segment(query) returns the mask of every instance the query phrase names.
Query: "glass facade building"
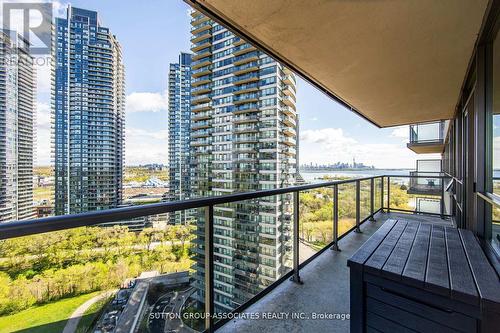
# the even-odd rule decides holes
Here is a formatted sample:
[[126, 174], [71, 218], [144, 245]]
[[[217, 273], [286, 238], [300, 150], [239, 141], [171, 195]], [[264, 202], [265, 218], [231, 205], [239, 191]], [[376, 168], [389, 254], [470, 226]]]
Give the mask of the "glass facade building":
[[29, 52], [29, 43], [16, 33], [8, 30], [2, 30], [0, 34], [0, 154], [2, 161], [0, 165], [0, 222], [24, 219], [34, 217], [33, 200], [33, 155], [35, 112], [35, 75], [32, 57]]
[[[297, 146], [296, 78], [290, 70], [235, 35], [217, 23], [197, 12], [193, 12], [191, 24], [192, 43], [191, 120], [191, 150], [195, 170], [192, 180], [192, 195], [200, 197], [214, 196], [242, 192], [286, 187], [294, 184], [297, 171]], [[227, 312], [246, 302], [289, 270], [291, 266], [291, 251], [292, 198], [289, 194], [222, 205], [214, 207], [214, 269], [215, 301], [216, 311]], [[204, 212], [200, 212], [197, 221], [197, 227], [195, 277], [198, 290], [194, 297], [203, 303], [205, 230], [204, 225]]]
[[122, 185], [124, 138], [124, 66], [122, 60], [121, 47], [116, 38], [107, 27], [101, 25], [97, 12], [68, 6], [66, 18], [56, 18], [53, 42], [53, 83], [52, 87], [53, 133], [53, 152], [55, 163], [55, 214], [75, 213], [117, 207], [122, 200]]
[[[168, 87], [169, 106], [168, 111], [169, 147], [169, 201], [190, 199], [191, 185], [190, 181], [192, 169], [190, 163], [191, 117], [191, 54], [181, 52], [178, 63], [171, 63], [169, 68]], [[180, 211], [169, 214], [169, 224], [187, 224], [191, 218], [191, 211]]]

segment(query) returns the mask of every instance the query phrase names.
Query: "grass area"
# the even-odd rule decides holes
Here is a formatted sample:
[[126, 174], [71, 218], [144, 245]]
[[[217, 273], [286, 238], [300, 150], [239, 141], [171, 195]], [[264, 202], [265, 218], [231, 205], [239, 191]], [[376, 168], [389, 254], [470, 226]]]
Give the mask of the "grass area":
[[36, 166], [38, 167], [34, 167], [34, 173], [35, 175], [44, 176], [46, 177], [53, 176], [53, 172], [52, 167], [48, 166]]
[[40, 201], [45, 199], [48, 200], [52, 201], [53, 200], [52, 195], [53, 197], [52, 187], [48, 186], [46, 187], [34, 187], [33, 192], [33, 197], [34, 201]]
[[76, 333], [87, 333], [101, 314], [106, 305], [110, 302], [114, 295], [108, 297], [100, 300], [90, 306], [84, 313], [78, 324], [76, 331]]
[[156, 177], [160, 180], [164, 181], [168, 180], [168, 170], [157, 171], [159, 170], [149, 170], [144, 167], [136, 167], [126, 166], [124, 170], [124, 181], [125, 183], [133, 181], [138, 182], [143, 182], [147, 180], [152, 177]]
[[77, 296], [60, 300], [50, 303], [33, 307], [12, 315], [0, 317], [0, 333], [15, 332], [38, 333], [53, 333], [62, 332], [68, 318], [81, 304], [102, 292], [100, 291]]

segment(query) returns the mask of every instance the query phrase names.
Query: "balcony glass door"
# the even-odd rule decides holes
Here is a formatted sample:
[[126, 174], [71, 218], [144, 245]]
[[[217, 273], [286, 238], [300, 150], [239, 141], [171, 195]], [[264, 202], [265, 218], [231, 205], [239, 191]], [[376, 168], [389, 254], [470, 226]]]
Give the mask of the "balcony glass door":
[[474, 91], [472, 91], [463, 111], [463, 119], [464, 157], [465, 162], [463, 166], [464, 168], [464, 203], [463, 205], [464, 209], [465, 227], [470, 230], [475, 230], [475, 224], [474, 220], [475, 216], [474, 201], [474, 189], [475, 159], [475, 137], [474, 114], [475, 111], [474, 106]]

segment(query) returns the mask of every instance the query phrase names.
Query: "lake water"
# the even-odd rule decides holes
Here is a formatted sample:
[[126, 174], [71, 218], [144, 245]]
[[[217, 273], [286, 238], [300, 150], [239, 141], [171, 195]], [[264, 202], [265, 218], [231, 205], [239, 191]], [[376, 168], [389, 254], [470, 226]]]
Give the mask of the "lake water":
[[324, 181], [322, 178], [326, 176], [329, 177], [342, 177], [357, 178], [374, 176], [381, 175], [396, 175], [407, 176], [411, 170], [405, 169], [371, 169], [369, 170], [349, 170], [343, 171], [319, 172], [300, 172], [300, 173], [306, 182], [311, 182], [311, 183]]

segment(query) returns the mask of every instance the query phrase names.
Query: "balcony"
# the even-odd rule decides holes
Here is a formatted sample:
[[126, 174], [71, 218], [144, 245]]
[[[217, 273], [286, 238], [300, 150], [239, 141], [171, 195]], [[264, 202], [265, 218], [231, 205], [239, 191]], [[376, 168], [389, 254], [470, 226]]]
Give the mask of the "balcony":
[[233, 65], [238, 66], [249, 62], [258, 60], [259, 59], [259, 55], [258, 51], [256, 51], [242, 55], [234, 57], [233, 64]]
[[408, 190], [408, 194], [433, 195], [437, 195], [444, 190], [442, 187], [445, 184], [438, 178], [433, 177], [442, 175], [442, 161], [437, 159], [433, 160], [417, 160], [417, 166], [415, 171], [410, 172], [411, 178]]
[[418, 154], [439, 153], [443, 153], [444, 146], [445, 120], [439, 122], [427, 123], [410, 125], [410, 129], [409, 142], [406, 146], [413, 151]]
[[257, 50], [255, 47], [249, 44], [244, 44], [234, 47], [233, 51], [233, 55], [236, 57], [249, 52]]
[[287, 84], [288, 85], [296, 85], [296, 80], [294, 75], [292, 74], [288, 74], [283, 77], [283, 83]]
[[[247, 333], [263, 331], [282, 333], [289, 332], [289, 325], [293, 325], [297, 332], [349, 332], [350, 321], [340, 318], [350, 314], [350, 295], [349, 272], [346, 262], [387, 220], [394, 219], [403, 220], [413, 223], [425, 222], [451, 227], [452, 223], [448, 220], [442, 220], [436, 217], [410, 215], [398, 213], [386, 213], [380, 212], [374, 215], [376, 222], [366, 222], [360, 226], [361, 233], [352, 232], [344, 235], [337, 243], [341, 251], [326, 250], [314, 259], [314, 265], [309, 265], [302, 268], [300, 277], [304, 281], [304, 285], [299, 285], [292, 281], [285, 280], [272, 291], [257, 302], [244, 310], [243, 314], [260, 313], [288, 313], [307, 314], [307, 317], [286, 320], [277, 318], [265, 320], [255, 320], [237, 319], [229, 322], [216, 331], [221, 333], [238, 332]], [[300, 258], [300, 262], [306, 261], [310, 256], [314, 255], [305, 244], [301, 244], [299, 251], [303, 253]], [[312, 313], [317, 314], [338, 314], [340, 319], [332, 320], [311, 318]], [[335, 281], [335, 287], [332, 287], [332, 281]]]
[[[238, 266], [234, 270], [236, 277], [249, 277], [250, 280], [228, 282], [230, 286], [239, 288], [238, 293], [245, 296], [223, 304], [226, 311], [267, 312], [328, 313], [349, 314], [349, 274], [346, 264], [347, 259], [376, 231], [388, 221], [395, 219], [409, 223], [423, 222], [452, 227], [452, 222], [445, 213], [442, 217], [417, 210], [418, 215], [400, 213], [405, 211], [400, 201], [398, 191], [400, 178], [408, 179], [413, 177], [387, 175], [253, 192], [148, 205], [133, 206], [75, 215], [51, 217], [39, 220], [0, 224], [0, 240], [107, 223], [114, 223], [141, 217], [187, 210], [203, 209], [207, 212], [204, 229], [192, 230], [198, 238], [193, 243], [198, 245], [195, 250], [200, 259], [190, 266], [197, 271], [189, 288], [189, 279], [183, 279], [181, 293], [186, 300], [205, 300], [205, 304], [220, 304], [213, 297], [215, 289], [218, 295], [233, 295], [222, 291], [212, 283], [205, 285], [199, 282], [200, 274], [224, 274], [224, 254], [219, 252], [225, 247], [218, 246], [218, 253], [209, 245], [216, 237], [237, 240]], [[248, 223], [236, 223], [232, 226], [214, 225], [214, 211], [221, 212], [227, 203], [238, 203], [239, 220], [257, 216], [266, 216], [276, 211], [274, 204], [282, 200], [286, 195], [291, 203], [283, 208], [283, 216], [288, 218], [283, 227], [283, 238], [263, 233], [257, 250], [254, 242], [246, 238], [257, 231], [242, 232], [238, 228]], [[325, 195], [334, 202], [330, 228], [324, 236], [318, 233], [311, 234], [301, 225], [297, 214], [304, 203], [300, 202], [301, 195], [310, 193], [320, 195], [323, 201]], [[137, 287], [126, 289], [130, 299], [124, 303], [121, 314], [116, 323], [117, 327], [133, 330], [137, 322], [126, 319], [140, 314], [141, 319], [148, 318], [149, 308], [143, 306], [140, 300], [150, 287], [148, 280], [138, 280]], [[260, 329], [266, 329], [275, 332], [287, 332], [289, 321], [275, 319], [256, 321], [237, 319], [239, 320], [201, 323], [221, 332], [253, 332]], [[310, 318], [294, 318], [294, 323], [302, 331], [348, 331], [349, 320], [314, 320]], [[282, 256], [284, 261], [279, 267], [267, 262], [257, 266], [253, 254], [257, 251], [280, 251], [268, 257]], [[247, 164], [255, 162], [257, 158], [249, 154], [243, 154], [238, 157], [238, 163], [244, 163], [240, 170], [258, 171]], [[159, 240], [147, 245], [135, 245], [121, 254], [127, 256], [130, 250], [140, 251], [163, 245]], [[166, 274], [154, 279], [176, 283], [180, 281], [176, 275]], [[183, 325], [182, 321], [166, 320], [164, 324], [176, 329]], [[112, 248], [96, 249], [97, 253], [124, 246], [118, 240]], [[204, 297], [193, 293], [193, 288], [204, 288]], [[264, 265], [272, 270], [265, 274], [255, 269]], [[213, 313], [220, 313], [221, 307], [212, 308]], [[225, 191], [224, 180], [220, 185], [220, 190]], [[245, 211], [249, 205], [253, 208], [252, 213]], [[189, 303], [203, 311], [199, 304]], [[315, 192], [326, 188], [327, 192]], [[262, 203], [255, 207], [256, 200]], [[335, 288], [330, 284], [335, 280]], [[305, 284], [296, 284], [302, 280]], [[291, 277], [294, 282], [287, 280]]]
[[211, 101], [211, 96], [208, 94], [205, 94], [201, 95], [197, 95], [193, 97], [192, 96], [191, 104], [194, 105], [200, 104], [203, 103], [207, 103]]

